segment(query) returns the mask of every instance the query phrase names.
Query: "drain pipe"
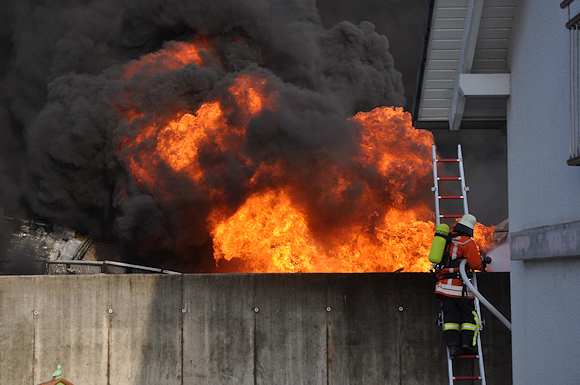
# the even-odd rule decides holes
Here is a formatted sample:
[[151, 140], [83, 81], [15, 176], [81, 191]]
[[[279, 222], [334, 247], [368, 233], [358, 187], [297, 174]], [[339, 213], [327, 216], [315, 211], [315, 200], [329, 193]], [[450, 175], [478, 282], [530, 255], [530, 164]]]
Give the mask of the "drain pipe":
[[465, 259], [460, 262], [460, 273], [463, 281], [473, 294], [479, 299], [481, 303], [493, 313], [511, 332], [512, 328], [511, 323], [490, 303], [479, 293], [468, 278], [466, 272], [465, 267], [467, 260]]

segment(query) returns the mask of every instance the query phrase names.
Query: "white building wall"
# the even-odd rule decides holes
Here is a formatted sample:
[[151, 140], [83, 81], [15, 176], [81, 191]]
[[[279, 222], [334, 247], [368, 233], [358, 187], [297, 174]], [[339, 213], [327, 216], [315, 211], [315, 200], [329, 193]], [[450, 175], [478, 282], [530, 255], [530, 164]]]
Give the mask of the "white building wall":
[[[568, 20], [568, 12], [559, 8], [560, 1], [521, 0], [518, 4], [509, 51], [509, 63], [511, 71], [511, 96], [508, 102], [507, 121], [508, 131], [508, 192], [510, 227], [510, 236], [517, 236], [519, 231], [527, 231], [531, 239], [550, 239], [550, 231], [557, 233], [559, 224], [580, 222], [580, 168], [566, 165], [569, 154], [569, 38], [565, 24]], [[541, 255], [540, 260], [511, 260], [512, 347], [514, 384], [580, 384], [580, 252], [574, 252], [570, 258], [549, 258], [555, 255]], [[545, 250], [520, 241], [521, 250]], [[572, 16], [580, 11], [575, 5]], [[552, 245], [546, 249], [558, 249], [558, 245]], [[512, 243], [512, 259], [514, 258], [514, 247]]]
[[508, 188], [510, 211], [510, 231], [515, 232], [525, 229], [579, 220], [580, 168], [567, 166], [566, 162], [569, 156], [569, 36], [564, 24], [568, 21], [567, 12], [561, 9], [555, 1], [535, 0], [520, 1], [514, 24], [509, 53], [511, 61], [511, 97], [508, 108]]

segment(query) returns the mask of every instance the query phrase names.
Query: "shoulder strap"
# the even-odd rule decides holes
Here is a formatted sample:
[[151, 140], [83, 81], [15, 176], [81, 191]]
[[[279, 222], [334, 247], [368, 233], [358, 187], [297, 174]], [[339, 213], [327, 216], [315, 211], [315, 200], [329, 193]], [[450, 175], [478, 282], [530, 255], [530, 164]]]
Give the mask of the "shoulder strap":
[[444, 238], [446, 239], [446, 243], [442, 259], [438, 266], [438, 271], [442, 270], [444, 268], [448, 267], [451, 261], [450, 256], [450, 251], [451, 241], [454, 236], [456, 236], [456, 233], [450, 233]]

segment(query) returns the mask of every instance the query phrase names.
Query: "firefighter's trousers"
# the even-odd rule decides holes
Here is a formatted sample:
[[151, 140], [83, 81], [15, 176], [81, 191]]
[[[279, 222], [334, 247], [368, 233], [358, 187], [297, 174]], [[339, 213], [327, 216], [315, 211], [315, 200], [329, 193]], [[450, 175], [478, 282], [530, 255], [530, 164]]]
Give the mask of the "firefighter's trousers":
[[444, 320], [444, 334], [447, 346], [460, 345], [466, 345], [475, 347], [477, 340], [477, 334], [479, 330], [479, 319], [475, 310], [474, 299], [450, 297], [439, 295], [442, 307]]

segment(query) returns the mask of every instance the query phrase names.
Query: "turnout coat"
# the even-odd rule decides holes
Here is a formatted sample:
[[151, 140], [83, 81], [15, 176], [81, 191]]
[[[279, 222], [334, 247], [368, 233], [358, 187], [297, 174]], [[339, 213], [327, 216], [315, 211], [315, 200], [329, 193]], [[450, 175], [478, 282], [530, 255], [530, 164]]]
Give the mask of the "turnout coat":
[[[467, 259], [467, 266], [472, 269], [480, 270], [482, 262], [477, 246], [471, 237], [462, 234], [458, 234], [451, 239], [449, 252], [450, 256], [450, 262], [437, 275], [438, 281], [434, 293], [450, 297], [462, 298], [463, 284], [459, 274], [459, 267], [460, 263], [463, 259]], [[475, 299], [470, 290], [466, 288], [467, 292], [468, 299]], [[454, 276], [458, 278], [448, 278]]]

